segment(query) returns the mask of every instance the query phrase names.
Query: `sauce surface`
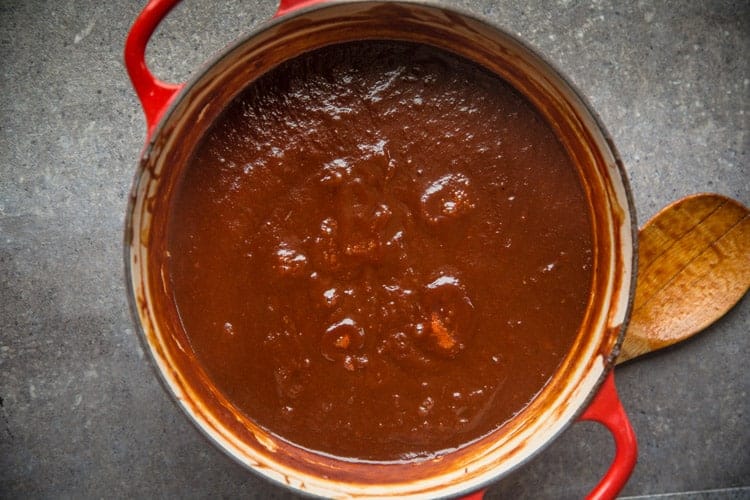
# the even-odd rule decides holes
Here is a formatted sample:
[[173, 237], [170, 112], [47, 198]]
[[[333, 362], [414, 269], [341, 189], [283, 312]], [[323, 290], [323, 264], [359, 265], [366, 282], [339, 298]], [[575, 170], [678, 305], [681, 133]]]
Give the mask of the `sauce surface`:
[[586, 199], [576, 171], [555, 133], [531, 104], [504, 81], [471, 62], [430, 47], [404, 43], [371, 41], [333, 46], [298, 57], [263, 76], [240, 95], [208, 131], [176, 186], [170, 211], [168, 233], [168, 271], [177, 310], [196, 355], [215, 384], [237, 408], [266, 430], [310, 450], [359, 460], [394, 461], [433, 456], [483, 437], [522, 410], [548, 381], [573, 342], [586, 308], [591, 285], [592, 239]]

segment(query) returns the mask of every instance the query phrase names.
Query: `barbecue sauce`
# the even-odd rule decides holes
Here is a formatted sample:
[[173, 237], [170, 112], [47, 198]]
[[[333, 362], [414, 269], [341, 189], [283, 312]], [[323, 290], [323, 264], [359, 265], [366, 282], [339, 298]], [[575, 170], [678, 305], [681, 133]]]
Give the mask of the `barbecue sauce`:
[[402, 461], [439, 455], [487, 435], [521, 411], [546, 384], [573, 343], [587, 305], [592, 279], [592, 231], [586, 198], [576, 169], [554, 131], [537, 110], [505, 81], [471, 62], [435, 48], [410, 43], [369, 41], [332, 46], [297, 57], [267, 73], [241, 93], [206, 133], [176, 187], [170, 209], [168, 229], [168, 276], [176, 307], [195, 354], [215, 385], [239, 411], [273, 434], [304, 448], [340, 457], [370, 461]]

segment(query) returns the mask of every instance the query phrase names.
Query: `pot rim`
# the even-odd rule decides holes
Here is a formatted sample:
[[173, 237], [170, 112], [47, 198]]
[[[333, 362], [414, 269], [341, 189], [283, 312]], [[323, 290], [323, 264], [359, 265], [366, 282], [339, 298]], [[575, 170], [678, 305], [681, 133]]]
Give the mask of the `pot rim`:
[[[637, 248], [637, 236], [638, 228], [632, 190], [621, 157], [599, 115], [589, 101], [558, 67], [517, 35], [503, 28], [492, 20], [462, 7], [433, 0], [321, 0], [317, 3], [309, 3], [286, 12], [281, 16], [265, 21], [242, 34], [210, 57], [195, 70], [165, 108], [148, 137], [141, 153], [133, 180], [126, 213], [123, 253], [129, 307], [142, 347], [148, 354], [149, 362], [158, 375], [160, 382], [191, 422], [212, 444], [245, 468], [285, 488], [292, 487], [276, 476], [238, 458], [226, 445], [206, 428], [202, 420], [184, 402], [166, 375], [154, 351], [142, 322], [134, 281], [134, 272], [131, 259], [134, 225], [134, 214], [138, 198], [138, 189], [145, 171], [145, 163], [152, 154], [159, 154], [160, 140], [168, 123], [182, 102], [188, 97], [208, 72], [232, 56], [232, 54], [264, 33], [314, 12], [358, 4], [382, 5], [389, 4], [424, 7], [430, 9], [449, 12], [483, 25], [495, 32], [510, 39], [529, 54], [543, 62], [577, 99], [590, 117], [596, 130], [602, 135], [616, 167], [618, 179], [622, 184], [628, 213], [630, 238], [632, 253], [630, 261], [625, 263], [630, 270], [629, 282], [626, 305], [617, 338], [610, 351], [603, 360], [602, 371], [580, 404], [555, 432], [531, 453], [507, 469], [456, 489], [444, 490], [451, 495], [461, 495], [483, 488], [523, 466], [542, 452], [587, 409], [614, 365], [629, 322], [635, 291], [638, 253]], [[315, 496], [312, 492], [293, 487], [294, 492]]]

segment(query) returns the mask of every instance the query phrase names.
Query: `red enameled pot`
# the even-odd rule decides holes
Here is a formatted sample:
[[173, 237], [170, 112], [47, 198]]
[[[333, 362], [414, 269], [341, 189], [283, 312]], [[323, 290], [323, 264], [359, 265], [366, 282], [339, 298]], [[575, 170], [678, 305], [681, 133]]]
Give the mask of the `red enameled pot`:
[[[590, 494], [590, 498], [613, 498], [628, 480], [636, 461], [636, 439], [616, 393], [612, 371], [629, 315], [636, 275], [636, 227], [632, 200], [622, 165], [609, 137], [591, 109], [569, 83], [555, 69], [517, 39], [483, 20], [449, 6], [416, 0], [398, 1], [368, 0], [360, 1], [282, 0], [274, 18], [227, 49], [186, 84], [168, 84], [157, 79], [145, 65], [145, 48], [154, 30], [178, 0], [151, 0], [133, 24], [125, 45], [125, 64], [146, 116], [148, 132], [132, 190], [126, 224], [125, 261], [131, 306], [145, 346], [167, 389], [198, 428], [233, 459], [270, 480], [307, 494], [335, 497], [390, 497], [481, 496], [482, 489], [532, 458], [576, 419], [602, 422], [614, 436], [617, 452], [608, 472]], [[297, 448], [258, 427], [228, 402], [201, 368], [176, 317], [175, 307], [164, 285], [164, 235], [168, 203], [179, 173], [205, 130], [241, 90], [271, 68], [306, 51], [334, 43], [371, 39], [405, 40], [436, 46], [477, 62], [505, 79], [527, 97], [553, 126], [576, 164], [589, 201], [594, 235], [594, 280], [587, 311], [574, 343], [556, 373], [537, 397], [509, 423], [477, 442], [436, 458], [410, 463], [354, 463]]]

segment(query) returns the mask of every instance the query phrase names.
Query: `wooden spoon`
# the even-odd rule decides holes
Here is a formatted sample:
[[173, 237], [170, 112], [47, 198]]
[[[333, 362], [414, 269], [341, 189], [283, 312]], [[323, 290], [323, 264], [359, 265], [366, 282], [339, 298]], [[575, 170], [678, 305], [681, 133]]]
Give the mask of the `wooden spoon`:
[[682, 199], [666, 207], [645, 224], [639, 233], [639, 270], [631, 320], [617, 362], [618, 364], [640, 355], [666, 347], [686, 339], [705, 328], [721, 317], [738, 302], [750, 287], [750, 211], [739, 202], [718, 194], [697, 194]]

